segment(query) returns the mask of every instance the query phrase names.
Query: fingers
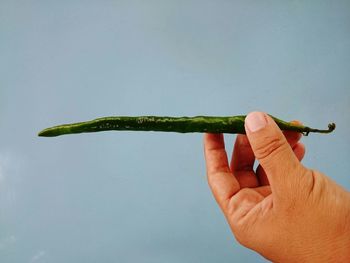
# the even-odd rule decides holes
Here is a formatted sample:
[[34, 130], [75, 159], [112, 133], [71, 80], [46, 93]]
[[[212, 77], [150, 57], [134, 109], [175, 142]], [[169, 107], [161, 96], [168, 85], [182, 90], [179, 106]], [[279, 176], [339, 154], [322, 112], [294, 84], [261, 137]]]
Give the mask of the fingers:
[[305, 155], [305, 147], [302, 143], [298, 143], [293, 147], [293, 151], [295, 155], [298, 159], [300, 161], [302, 160]]
[[236, 195], [234, 195], [230, 201], [230, 207], [227, 214], [229, 219], [233, 220], [232, 225], [234, 232], [238, 232], [240, 231], [235, 231], [237, 224], [238, 226], [237, 222], [251, 211], [254, 206], [255, 206], [264, 199], [264, 196], [254, 189], [250, 188], [244, 188], [239, 191]]
[[[284, 136], [286, 137], [287, 141], [292, 148], [296, 145], [301, 138], [302, 136], [302, 134], [298, 132], [290, 131], [283, 131]], [[293, 120], [295, 121], [291, 121], [290, 123], [298, 125], [302, 125], [303, 124], [299, 121]]]
[[[260, 164], [257, 168], [256, 173], [260, 185], [263, 186], [269, 185], [269, 182], [266, 174], [264, 170]], [[298, 143], [293, 147], [293, 151], [295, 155], [298, 159], [300, 161], [302, 160], [305, 154], [305, 147], [302, 143]]]
[[[246, 135], [239, 134], [237, 135], [230, 165], [231, 170], [237, 179], [242, 189], [247, 187], [252, 188], [256, 187], [260, 185], [269, 185], [268, 180], [264, 171], [259, 164], [256, 174], [253, 169], [255, 160], [255, 156], [248, 139]], [[300, 133], [291, 131], [283, 131], [284, 136], [286, 137], [287, 141], [292, 148], [295, 153], [294, 148], [296, 146], [302, 135]], [[293, 121], [290, 123], [302, 125], [302, 123], [298, 121]], [[296, 148], [298, 154], [300, 149], [300, 147]], [[300, 161], [303, 158], [298, 158]]]
[[237, 135], [234, 147], [230, 166], [232, 171], [234, 175], [237, 179], [239, 183], [241, 188], [247, 187], [252, 188], [257, 187], [259, 184], [258, 180], [253, 169], [255, 158], [253, 150], [252, 150], [248, 139], [246, 135], [239, 134], [241, 135]]
[[271, 194], [271, 189], [269, 185], [264, 185], [266, 186], [260, 186], [256, 188], [253, 189], [256, 191], [264, 197], [266, 197]]
[[299, 180], [300, 176], [295, 176], [300, 173], [303, 168], [283, 134], [271, 117], [264, 113], [258, 112], [254, 112], [249, 114], [248, 114], [245, 120], [245, 127], [248, 138], [253, 151], [256, 157], [265, 171], [271, 186], [272, 192], [279, 196], [285, 196], [287, 192], [292, 192], [297, 180]]
[[228, 163], [227, 155], [225, 150], [224, 139], [222, 134], [205, 134], [204, 139], [204, 151], [206, 163], [207, 175], [209, 185], [212, 191], [215, 198], [222, 210], [227, 210], [227, 205], [230, 199], [235, 193], [239, 191], [240, 186], [237, 180], [233, 175], [230, 170]]
[[253, 150], [252, 150], [248, 139], [246, 135], [238, 134], [240, 135], [237, 135], [236, 139], [232, 156], [231, 165], [231, 170], [234, 171], [248, 171], [253, 170], [253, 166], [254, 164], [255, 158]]
[[[301, 139], [302, 135], [302, 134], [297, 132], [291, 131], [283, 131], [284, 136], [285, 136], [287, 141], [292, 148], [294, 153], [300, 162], [304, 156], [305, 150], [305, 148], [303, 144], [297, 142]], [[256, 173], [258, 180], [260, 185], [269, 185], [269, 182], [266, 174], [263, 168], [262, 168], [260, 164], [257, 168]], [[302, 123], [298, 121], [291, 121], [291, 123], [295, 124], [302, 125]]]

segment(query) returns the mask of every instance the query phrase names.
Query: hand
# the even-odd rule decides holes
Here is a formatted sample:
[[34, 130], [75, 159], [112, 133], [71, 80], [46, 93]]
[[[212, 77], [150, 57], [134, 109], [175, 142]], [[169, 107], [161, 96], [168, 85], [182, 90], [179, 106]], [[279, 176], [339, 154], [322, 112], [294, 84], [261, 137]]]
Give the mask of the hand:
[[[238, 135], [235, 144], [232, 159], [229, 165], [222, 134], [206, 134], [204, 140], [208, 182], [215, 198], [226, 218], [236, 239], [243, 245], [258, 252], [267, 259], [277, 262], [350, 262], [350, 193], [320, 172], [304, 167], [300, 162], [305, 152], [304, 146], [299, 141], [300, 135], [294, 132], [282, 132], [271, 118], [266, 113], [254, 112], [248, 115], [245, 120], [245, 127], [247, 135]], [[253, 168], [255, 157], [260, 164], [255, 172]]]

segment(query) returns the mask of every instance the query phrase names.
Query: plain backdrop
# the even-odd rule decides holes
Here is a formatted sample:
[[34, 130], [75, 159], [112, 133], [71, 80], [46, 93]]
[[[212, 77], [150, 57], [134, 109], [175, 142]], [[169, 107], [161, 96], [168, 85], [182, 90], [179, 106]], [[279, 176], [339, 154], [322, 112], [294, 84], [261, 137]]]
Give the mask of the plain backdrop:
[[[87, 120], [98, 117], [114, 115], [163, 115], [176, 116], [245, 114], [254, 110], [262, 110], [286, 120], [297, 119], [312, 127], [325, 128], [333, 120], [337, 125], [336, 131], [329, 135], [312, 134], [302, 139], [308, 151], [303, 164], [325, 173], [349, 190], [350, 124], [350, 1], [191, 1], [32, 1], [0, 0], [0, 262], [266, 262], [259, 255], [239, 245], [231, 233], [207, 186], [201, 134], [188, 134], [141, 132], [110, 132], [65, 136], [54, 138], [38, 138], [37, 133], [43, 128], [57, 124]], [[230, 155], [235, 135], [225, 136]]]

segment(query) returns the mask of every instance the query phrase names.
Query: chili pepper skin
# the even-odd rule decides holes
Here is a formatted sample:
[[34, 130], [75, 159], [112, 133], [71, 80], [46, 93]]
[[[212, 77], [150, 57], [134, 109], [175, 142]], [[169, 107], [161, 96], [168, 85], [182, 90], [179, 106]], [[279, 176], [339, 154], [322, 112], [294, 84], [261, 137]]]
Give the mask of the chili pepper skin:
[[[39, 132], [38, 136], [51, 137], [69, 134], [85, 133], [115, 130], [123, 131], [158, 131], [167, 132], [190, 133], [226, 133], [233, 134], [237, 133], [241, 134], [245, 134], [244, 122], [246, 115], [239, 115], [237, 116], [228, 116], [224, 117], [220, 116], [206, 116], [184, 117], [150, 116], [118, 116], [98, 118], [90, 121], [69, 124], [65, 124], [48, 128]], [[301, 134], [307, 135], [311, 132], [320, 133], [331, 133], [335, 128], [335, 123], [330, 123], [327, 130], [322, 130], [316, 129], [301, 125], [298, 125], [278, 119], [278, 118], [271, 116], [277, 124], [281, 130], [288, 130], [303, 133]]]

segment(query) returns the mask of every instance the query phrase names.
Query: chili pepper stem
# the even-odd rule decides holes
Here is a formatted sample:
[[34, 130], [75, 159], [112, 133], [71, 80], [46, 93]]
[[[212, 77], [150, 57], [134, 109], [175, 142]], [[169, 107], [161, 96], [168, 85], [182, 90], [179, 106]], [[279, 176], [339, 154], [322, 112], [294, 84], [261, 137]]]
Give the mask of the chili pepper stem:
[[334, 123], [329, 123], [328, 125], [328, 129], [326, 130], [314, 129], [309, 127], [305, 127], [306, 129], [306, 131], [302, 133], [306, 136], [311, 132], [320, 133], [325, 133], [323, 134], [330, 133], [335, 130], [336, 126], [336, 124]]

